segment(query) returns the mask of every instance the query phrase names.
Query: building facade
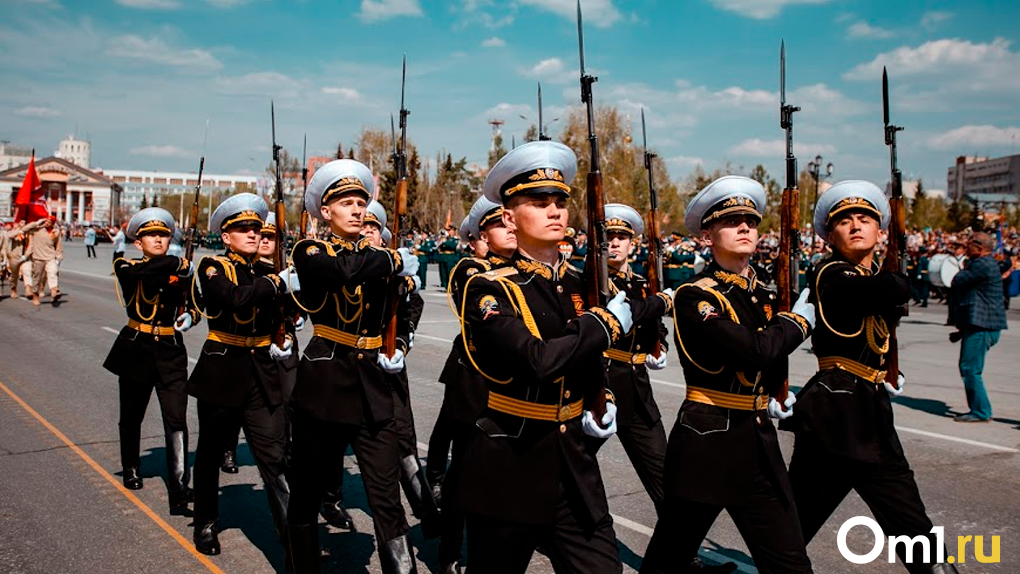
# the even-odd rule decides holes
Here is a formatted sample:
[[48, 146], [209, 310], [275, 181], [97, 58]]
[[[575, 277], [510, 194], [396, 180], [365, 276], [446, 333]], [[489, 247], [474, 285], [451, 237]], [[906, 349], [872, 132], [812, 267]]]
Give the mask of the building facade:
[[[36, 160], [36, 166], [49, 212], [60, 221], [83, 223], [108, 223], [112, 221], [111, 215], [115, 213], [115, 204], [121, 190], [117, 184], [100, 173], [86, 169], [65, 159], [52, 156]], [[27, 171], [27, 165], [20, 165], [0, 172], [0, 217], [9, 218], [14, 216], [16, 197]]]
[[1004, 194], [1014, 196], [1020, 195], [1020, 154], [997, 158], [962, 156], [958, 157], [954, 166], [950, 167], [947, 174], [947, 193], [951, 200], [966, 199], [973, 195]]

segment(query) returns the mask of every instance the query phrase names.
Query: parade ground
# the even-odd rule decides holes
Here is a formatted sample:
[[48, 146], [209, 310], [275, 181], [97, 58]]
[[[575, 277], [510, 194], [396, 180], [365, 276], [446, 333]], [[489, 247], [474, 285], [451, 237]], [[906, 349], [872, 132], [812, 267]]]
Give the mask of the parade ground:
[[[209, 558], [193, 549], [190, 517], [169, 515], [164, 477], [164, 442], [158, 406], [152, 397], [143, 429], [142, 460], [143, 491], [126, 491], [121, 485], [118, 436], [118, 390], [116, 377], [101, 366], [125, 318], [113, 285], [110, 244], [100, 244], [97, 259], [87, 259], [81, 242], [67, 243], [59, 277], [62, 296], [55, 305], [46, 296], [38, 309], [25, 298], [0, 300], [0, 560], [0, 572], [12, 574], [112, 572], [261, 574], [283, 570], [283, 556], [253, 459], [243, 441], [239, 448], [240, 474], [221, 474], [220, 517], [222, 555]], [[948, 551], [963, 574], [1020, 573], [1020, 337], [1020, 309], [1008, 311], [1010, 328], [987, 356], [985, 379], [995, 414], [991, 423], [956, 423], [952, 416], [968, 411], [957, 364], [960, 346], [948, 341], [947, 308], [935, 301], [927, 308], [911, 307], [899, 330], [901, 367], [907, 378], [905, 394], [893, 400], [897, 430], [932, 522], [943, 527]], [[435, 267], [430, 265], [424, 314], [407, 361], [420, 454], [422, 458], [442, 401], [443, 387], [437, 380], [459, 326], [440, 287]], [[618, 440], [612, 439], [598, 453], [625, 572], [636, 572], [656, 522], [654, 509]], [[323, 564], [323, 572], [380, 573], [370, 514], [354, 456], [346, 457], [345, 502], [355, 519], [356, 531], [349, 532], [322, 525], [320, 540], [332, 551], [332, 561]], [[816, 573], [900, 573], [904, 566], [888, 563], [888, 541], [873, 563], [856, 566], [841, 555], [836, 538], [842, 524], [855, 516], [872, 516], [858, 496], [852, 493], [807, 548]], [[757, 572], [731, 520], [723, 512], [703, 544], [702, 557], [707, 562], [736, 561], [740, 572]], [[653, 388], [668, 434], [685, 393], [684, 379], [672, 348], [667, 369], [652, 373]], [[423, 540], [420, 526], [407, 510], [420, 573], [437, 570], [436, 542]], [[791, 356], [791, 387], [800, 388], [817, 369], [808, 343]], [[978, 563], [972, 538], [961, 561], [958, 543], [967, 536], [984, 539], [978, 555], [991, 556], [994, 536], [1000, 545], [999, 563]], [[862, 526], [849, 531], [848, 547], [864, 555], [876, 544], [874, 534]], [[193, 366], [208, 329], [204, 321], [184, 335]], [[188, 405], [191, 460], [201, 432], [193, 401]], [[537, 553], [528, 572], [552, 573], [549, 563]], [[779, 432], [787, 461], [793, 449], [793, 435]], [[310, 327], [299, 333], [303, 346], [311, 336]]]

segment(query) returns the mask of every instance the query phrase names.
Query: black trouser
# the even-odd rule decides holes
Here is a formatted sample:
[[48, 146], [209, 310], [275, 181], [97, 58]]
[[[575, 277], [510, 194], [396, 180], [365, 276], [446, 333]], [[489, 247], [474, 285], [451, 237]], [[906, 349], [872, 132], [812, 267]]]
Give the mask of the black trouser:
[[357, 458], [369, 505], [372, 513], [377, 539], [379, 545], [404, 535], [408, 529], [403, 507], [400, 500], [400, 467], [394, 419], [389, 419], [381, 423], [354, 425], [321, 421], [296, 410], [292, 415], [292, 443], [291, 478], [294, 494], [291, 498], [288, 512], [290, 524], [301, 525], [316, 524], [320, 505], [327, 487], [331, 487], [330, 460], [342, 460], [347, 445], [351, 445]]
[[266, 404], [260, 385], [251, 383], [243, 407], [236, 408], [219, 405], [202, 400], [198, 400], [198, 412], [200, 431], [195, 463], [195, 494], [194, 515], [196, 527], [218, 519], [218, 497], [220, 470], [224, 453], [236, 443], [238, 426], [243, 429], [249, 448], [258, 467], [263, 481], [278, 534], [282, 535], [286, 522], [286, 509], [288, 505], [289, 489], [284, 475], [285, 429], [284, 408], [280, 406], [273, 408]]
[[95, 247], [94, 245], [86, 245], [87, 253], [87, 258], [97, 258]]
[[652, 502], [658, 508], [664, 498], [663, 480], [667, 441], [661, 419], [650, 425], [635, 411], [629, 421], [618, 420], [618, 436], [631, 462]]
[[620, 574], [622, 568], [611, 516], [607, 515], [595, 528], [587, 528], [578, 522], [566, 495], [559, 497], [552, 524], [540, 525], [505, 521], [490, 517], [471, 514], [467, 515], [468, 557], [467, 574], [524, 574], [537, 547], [541, 547], [557, 574]]
[[659, 512], [659, 519], [645, 554], [640, 574], [670, 573], [680, 571], [690, 563], [690, 557], [696, 556], [702, 542], [721, 511], [725, 509], [732, 519], [748, 548], [760, 573], [808, 573], [812, 572], [798, 518], [796, 504], [784, 503], [778, 490], [759, 470], [753, 480], [749, 497], [743, 505], [728, 505], [708, 504], [667, 495]]
[[[444, 432], [449, 433], [449, 440], [446, 444], [452, 445], [450, 468], [446, 470], [446, 450], [444, 449], [441, 456], [439, 450], [435, 453], [437, 467], [442, 461], [445, 478], [441, 473], [443, 503], [441, 515], [442, 529], [439, 548], [439, 563], [443, 565], [461, 561], [461, 552], [463, 544], [466, 515], [455, 503], [456, 495], [452, 490], [458, 483], [458, 477], [452, 475], [459, 468], [470, 437], [474, 431], [474, 426], [456, 420], [451, 417], [446, 417]], [[432, 444], [430, 440], [429, 475], [432, 470]], [[437, 429], [443, 415], [437, 421]]]
[[[855, 490], [868, 506], [886, 536], [929, 537], [932, 561], [936, 555], [935, 535], [930, 533], [933, 525], [928, 517], [911, 469], [904, 457], [889, 451], [882, 462], [870, 463], [856, 461], [837, 456], [826, 449], [816, 440], [799, 435], [796, 440], [789, 473], [806, 544], [814, 537], [851, 490]], [[906, 565], [908, 571], [914, 573], [930, 572], [930, 566], [924, 566], [921, 557], [915, 552], [913, 565]], [[899, 544], [896, 549], [900, 559], [904, 560], [905, 545]]]
[[449, 415], [441, 408], [429, 438], [426, 471], [426, 477], [430, 484], [442, 484], [447, 470], [451, 445], [454, 440], [454, 435], [463, 425]]
[[[186, 459], [187, 453], [187, 402], [186, 383], [184, 379], [167, 384], [156, 384], [152, 381], [138, 380], [126, 377], [119, 377], [120, 414], [119, 429], [121, 448], [121, 460], [122, 468], [140, 468], [140, 449], [141, 427], [153, 389], [155, 389], [161, 412], [166, 443], [167, 471], [168, 488], [173, 496], [179, 494], [187, 487], [190, 477]], [[174, 433], [181, 433], [183, 448], [181, 444], [174, 444]]]

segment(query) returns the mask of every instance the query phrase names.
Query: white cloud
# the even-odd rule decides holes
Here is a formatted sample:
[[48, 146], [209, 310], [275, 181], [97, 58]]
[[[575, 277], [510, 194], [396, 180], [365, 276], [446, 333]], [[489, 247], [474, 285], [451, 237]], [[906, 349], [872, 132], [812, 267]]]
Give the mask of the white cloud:
[[955, 150], [962, 152], [968, 150], [962, 148], [985, 148], [1012, 145], [1020, 134], [1020, 127], [1012, 127], [1000, 128], [990, 125], [967, 125], [932, 136], [927, 141], [928, 146], [934, 149], [945, 150]]
[[340, 103], [360, 103], [362, 100], [362, 96], [356, 89], [344, 87], [322, 87], [321, 92], [326, 95], [335, 96], [336, 101]]
[[529, 105], [523, 104], [514, 104], [503, 102], [490, 108], [483, 113], [484, 119], [518, 120], [520, 115], [531, 119], [534, 114], [534, 121], [537, 121], [537, 115]]
[[106, 54], [112, 56], [189, 69], [206, 71], [222, 69], [223, 64], [207, 51], [198, 49], [179, 49], [169, 46], [164, 40], [154, 37], [147, 39], [134, 35], [125, 35], [112, 39], [107, 47]]
[[116, 0], [116, 3], [125, 7], [143, 9], [162, 9], [166, 10], [180, 8], [180, 3], [176, 0]]
[[878, 55], [870, 62], [856, 66], [842, 76], [848, 80], [873, 80], [880, 77], [883, 67], [888, 67], [897, 77], [918, 76], [952, 76], [958, 81], [967, 81], [956, 73], [961, 70], [988, 74], [990, 80], [1000, 82], [1004, 79], [1017, 76], [1016, 72], [1020, 67], [1020, 54], [1010, 50], [1011, 41], [1000, 37], [989, 43], [977, 43], [960, 39], [944, 39], [927, 42], [915, 48], [904, 46]]
[[150, 145], [132, 148], [129, 153], [133, 155], [145, 156], [161, 158], [179, 158], [188, 157], [191, 155], [188, 151], [173, 145]]
[[665, 159], [665, 162], [670, 166], [685, 169], [691, 169], [705, 165], [704, 159], [697, 157], [679, 155], [671, 157]]
[[565, 68], [563, 61], [561, 59], [553, 57], [553, 58], [544, 59], [530, 69], [530, 74], [537, 76], [544, 76], [561, 74]]
[[563, 60], [556, 57], [552, 57], [540, 61], [528, 69], [521, 70], [522, 75], [540, 80], [545, 83], [554, 84], [565, 84], [577, 80], [578, 74], [576, 69], [569, 69]]
[[41, 118], [53, 118], [62, 116], [64, 114], [59, 110], [42, 106], [26, 106], [14, 111], [15, 115], [24, 117]]
[[[752, 138], [743, 141], [729, 149], [728, 153], [736, 156], [781, 158], [786, 156], [786, 144], [784, 139], [766, 140]], [[830, 144], [819, 144], [794, 142], [794, 155], [805, 157], [813, 156], [819, 154], [832, 154], [836, 152], [836, 148]]]
[[[621, 17], [619, 10], [614, 6], [612, 0], [587, 0], [582, 3], [583, 21], [599, 27], [607, 27], [618, 21]], [[576, 21], [577, 7], [576, 0], [518, 0], [519, 4], [528, 5], [541, 10], [545, 10], [566, 18], [572, 21]]]
[[295, 97], [299, 92], [300, 87], [297, 81], [286, 75], [275, 72], [258, 72], [235, 77], [219, 77], [213, 83], [214, 88], [218, 93], [232, 95]]
[[769, 19], [778, 15], [785, 6], [803, 4], [825, 4], [832, 0], [710, 0], [710, 2], [718, 8], [732, 12], [752, 19]]
[[865, 22], [856, 22], [849, 27], [846, 34], [848, 38], [884, 39], [893, 37], [897, 34], [891, 30], [879, 27], [873, 26]]
[[501, 38], [497, 37], [492, 37], [483, 41], [480, 46], [488, 48], [502, 47], [506, 45], [506, 41]]
[[952, 18], [954, 14], [944, 11], [929, 11], [924, 14], [921, 19], [920, 24], [923, 28], [930, 30], [936, 28], [942, 23]]
[[374, 22], [399, 17], [420, 17], [424, 15], [418, 0], [362, 0], [357, 17], [364, 22]]

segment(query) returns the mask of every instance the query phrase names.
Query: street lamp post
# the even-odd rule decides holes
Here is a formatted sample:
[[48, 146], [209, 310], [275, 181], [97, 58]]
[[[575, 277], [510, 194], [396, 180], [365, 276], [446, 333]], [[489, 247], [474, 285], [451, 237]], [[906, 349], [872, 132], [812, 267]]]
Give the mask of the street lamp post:
[[[825, 173], [821, 173], [823, 162], [823, 157], [819, 154], [808, 164], [807, 169], [814, 181], [813, 199], [810, 208], [810, 212], [813, 213], [817, 205], [819, 195], [819, 191], [821, 181], [832, 176], [834, 169], [833, 163], [829, 162], [825, 168]], [[810, 252], [813, 256], [815, 251], [815, 234], [816, 230], [812, 230], [812, 236]]]

